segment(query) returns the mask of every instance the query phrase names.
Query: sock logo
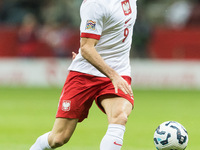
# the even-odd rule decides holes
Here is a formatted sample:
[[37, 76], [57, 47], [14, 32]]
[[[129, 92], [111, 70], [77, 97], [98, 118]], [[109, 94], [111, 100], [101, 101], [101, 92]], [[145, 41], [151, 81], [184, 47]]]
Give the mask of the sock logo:
[[122, 144], [120, 144], [115, 141], [114, 143], [115, 145], [122, 146]]

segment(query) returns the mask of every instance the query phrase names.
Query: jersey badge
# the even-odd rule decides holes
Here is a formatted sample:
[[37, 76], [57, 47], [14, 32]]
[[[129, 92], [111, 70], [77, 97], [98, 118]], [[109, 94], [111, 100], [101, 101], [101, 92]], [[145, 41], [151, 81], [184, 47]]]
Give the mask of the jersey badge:
[[91, 20], [87, 20], [86, 26], [86, 30], [95, 30], [96, 26], [96, 21]]
[[126, 16], [132, 13], [132, 12], [129, 0], [125, 0], [121, 2], [124, 13]]
[[62, 104], [62, 110], [65, 111], [70, 111], [71, 103], [71, 101], [69, 100], [64, 100]]

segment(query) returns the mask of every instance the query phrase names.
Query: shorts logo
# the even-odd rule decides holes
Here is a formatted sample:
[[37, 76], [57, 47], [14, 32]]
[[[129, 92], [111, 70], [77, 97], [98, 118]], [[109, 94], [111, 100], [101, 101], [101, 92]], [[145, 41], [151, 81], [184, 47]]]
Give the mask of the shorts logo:
[[86, 26], [86, 30], [95, 30], [96, 26], [96, 21], [91, 20], [87, 20]]
[[71, 101], [69, 100], [64, 100], [62, 104], [62, 110], [65, 111], [70, 111], [71, 103]]
[[132, 13], [132, 12], [129, 0], [125, 0], [121, 2], [124, 13], [126, 16]]

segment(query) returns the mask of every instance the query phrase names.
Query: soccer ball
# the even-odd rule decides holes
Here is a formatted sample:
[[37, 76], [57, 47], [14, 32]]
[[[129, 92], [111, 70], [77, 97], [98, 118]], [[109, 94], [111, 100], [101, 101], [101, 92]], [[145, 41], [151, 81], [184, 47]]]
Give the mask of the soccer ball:
[[159, 125], [154, 134], [154, 143], [157, 149], [158, 150], [184, 150], [186, 148], [188, 141], [188, 134], [186, 130], [180, 123], [173, 121], [168, 121]]

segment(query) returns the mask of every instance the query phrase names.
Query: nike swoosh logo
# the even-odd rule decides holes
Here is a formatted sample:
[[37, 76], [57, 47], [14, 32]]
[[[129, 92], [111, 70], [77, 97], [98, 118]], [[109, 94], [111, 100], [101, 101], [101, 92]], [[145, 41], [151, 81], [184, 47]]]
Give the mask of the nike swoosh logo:
[[118, 144], [115, 140], [114, 144], [120, 146], [122, 146], [122, 144]]
[[131, 18], [126, 21], [125, 22], [126, 25], [132, 18]]

